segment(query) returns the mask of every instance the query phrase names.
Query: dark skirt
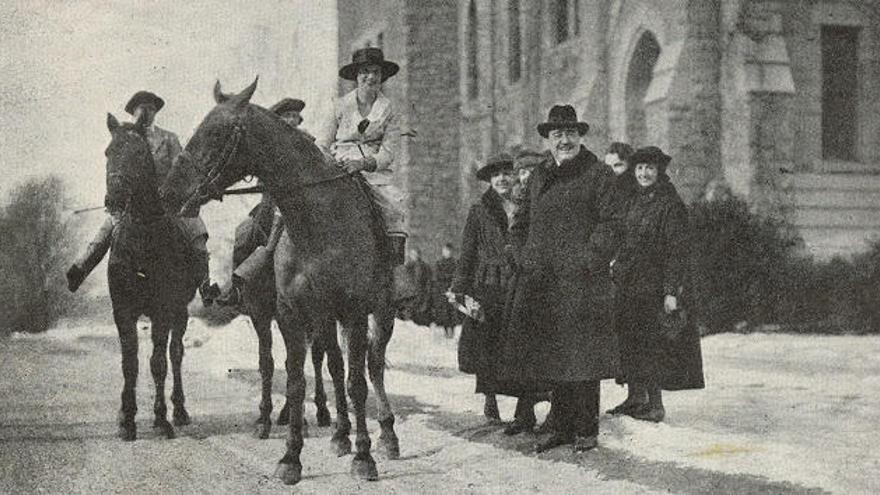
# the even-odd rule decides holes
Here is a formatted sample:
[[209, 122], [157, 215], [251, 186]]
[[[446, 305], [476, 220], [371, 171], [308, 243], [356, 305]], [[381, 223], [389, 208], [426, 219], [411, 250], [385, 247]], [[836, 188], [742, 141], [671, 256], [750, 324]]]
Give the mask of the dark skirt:
[[663, 297], [624, 297], [617, 304], [615, 310], [615, 324], [620, 352], [620, 369], [617, 379], [619, 383], [638, 383], [649, 387], [658, 386], [665, 390], [701, 389], [705, 387], [702, 364], [700, 337], [696, 327], [691, 320], [675, 338], [668, 338], [661, 330], [658, 317], [663, 307]]

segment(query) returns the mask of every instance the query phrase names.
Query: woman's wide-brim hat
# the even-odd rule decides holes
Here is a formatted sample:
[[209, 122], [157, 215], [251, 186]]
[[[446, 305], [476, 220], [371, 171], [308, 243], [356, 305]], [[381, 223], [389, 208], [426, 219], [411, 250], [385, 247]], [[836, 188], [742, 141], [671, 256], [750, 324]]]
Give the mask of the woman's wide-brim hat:
[[581, 137], [589, 131], [589, 125], [585, 122], [578, 121], [577, 113], [571, 105], [554, 105], [549, 112], [547, 122], [541, 123], [537, 125], [538, 132], [543, 138], [547, 138], [550, 131], [557, 129], [566, 129], [575, 128]]
[[373, 47], [360, 49], [355, 51], [352, 56], [352, 62], [344, 66], [339, 69], [339, 77], [348, 80], [356, 81], [359, 68], [369, 65], [377, 65], [381, 68], [382, 74], [382, 83], [399, 72], [399, 65], [393, 62], [386, 60], [381, 49]]
[[629, 161], [632, 167], [639, 163], [654, 164], [658, 166], [658, 171], [661, 173], [665, 173], [665, 171], [672, 158], [671, 156], [667, 155], [659, 148], [655, 146], [649, 146], [647, 147], [639, 148], [630, 156]]
[[476, 175], [477, 178], [482, 181], [489, 182], [492, 177], [500, 172], [507, 171], [512, 171], [514, 163], [513, 157], [506, 153], [501, 153], [489, 158], [484, 166], [477, 170]]
[[138, 91], [129, 100], [125, 107], [125, 111], [133, 116], [135, 110], [139, 105], [146, 104], [152, 105], [157, 112], [162, 109], [165, 103], [163, 99], [151, 92], [147, 91]]
[[300, 112], [305, 108], [305, 103], [303, 100], [292, 98], [284, 98], [273, 105], [269, 110], [276, 114], [281, 115], [290, 112]]

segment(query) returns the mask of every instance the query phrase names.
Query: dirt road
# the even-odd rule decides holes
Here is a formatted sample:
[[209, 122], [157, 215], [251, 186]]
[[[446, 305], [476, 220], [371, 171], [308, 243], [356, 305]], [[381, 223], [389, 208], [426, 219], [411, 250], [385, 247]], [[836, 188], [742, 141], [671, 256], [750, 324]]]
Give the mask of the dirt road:
[[[603, 416], [599, 450], [577, 456], [565, 447], [539, 456], [528, 452], [535, 436], [504, 437], [498, 427], [487, 426], [480, 417], [481, 399], [472, 394], [473, 380], [455, 371], [455, 343], [428, 329], [400, 323], [391, 346], [388, 385], [397, 414], [402, 460], [390, 461], [377, 455], [380, 481], [360, 483], [349, 476], [350, 457], [336, 458], [329, 444], [330, 429], [312, 426], [303, 453], [304, 480], [293, 489], [296, 493], [810, 493], [880, 493], [880, 435], [876, 427], [880, 418], [880, 339], [851, 337], [719, 336], [704, 339], [708, 390], [667, 395], [668, 422], [659, 425]], [[148, 365], [151, 345], [146, 330], [141, 331], [138, 440], [129, 444], [116, 439], [115, 417], [121, 384], [118, 346], [112, 326], [58, 328], [45, 335], [14, 338], [0, 343], [0, 493], [291, 493], [270, 475], [283, 452], [284, 432], [277, 427], [269, 441], [252, 438], [251, 426], [257, 412], [256, 342], [246, 321], [240, 319], [223, 328], [206, 328], [194, 321], [188, 334], [184, 365], [187, 402], [194, 424], [179, 429], [176, 440], [167, 440], [151, 429], [153, 384]], [[610, 383], [603, 385], [603, 409], [621, 400], [624, 391]], [[276, 407], [280, 405], [285, 375], [280, 369], [275, 376]], [[512, 414], [513, 401], [501, 400], [502, 416]], [[275, 363], [284, 363], [278, 338]], [[314, 418], [314, 407], [308, 403], [309, 418]]]

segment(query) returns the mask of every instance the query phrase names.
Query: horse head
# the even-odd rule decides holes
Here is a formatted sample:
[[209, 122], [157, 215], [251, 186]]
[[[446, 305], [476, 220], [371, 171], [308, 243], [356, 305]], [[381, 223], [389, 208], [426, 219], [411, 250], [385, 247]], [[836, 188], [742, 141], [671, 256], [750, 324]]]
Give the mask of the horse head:
[[107, 118], [107, 126], [112, 138], [104, 153], [107, 159], [106, 168], [107, 192], [105, 203], [108, 208], [122, 210], [131, 206], [135, 209], [143, 207], [158, 206], [158, 193], [156, 189], [155, 168], [151, 151], [145, 136], [146, 128], [146, 120], [144, 115], [135, 123], [120, 123], [113, 115], [108, 113]]
[[244, 146], [246, 128], [245, 117], [250, 110], [249, 103], [257, 87], [258, 77], [253, 83], [238, 94], [232, 95], [223, 94], [219, 81], [214, 86], [214, 97], [217, 104], [202, 121], [173, 166], [160, 191], [166, 212], [190, 217], [196, 214], [200, 206], [213, 199], [221, 200], [224, 189], [254, 172], [250, 168], [252, 160], [244, 160], [242, 150]]

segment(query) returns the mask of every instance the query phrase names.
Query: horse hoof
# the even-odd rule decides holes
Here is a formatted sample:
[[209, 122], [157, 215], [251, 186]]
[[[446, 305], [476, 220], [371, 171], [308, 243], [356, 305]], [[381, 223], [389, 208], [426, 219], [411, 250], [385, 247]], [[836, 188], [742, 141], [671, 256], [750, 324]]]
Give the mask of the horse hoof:
[[185, 426], [191, 424], [191, 419], [188, 413], [185, 409], [175, 409], [173, 416], [173, 422], [175, 426]]
[[397, 438], [392, 438], [381, 436], [379, 438], [380, 445], [387, 458], [390, 460], [396, 460], [400, 458], [400, 451], [399, 442]]
[[271, 422], [269, 421], [258, 420], [255, 424], [254, 436], [258, 439], [268, 439], [270, 435], [271, 429]]
[[348, 455], [352, 452], [352, 444], [348, 436], [346, 435], [331, 438], [331, 442], [335, 445], [336, 453], [337, 457], [340, 457]]
[[173, 426], [166, 419], [162, 418], [156, 418], [154, 421], [153, 427], [161, 430], [167, 439], [172, 439], [177, 438]]
[[275, 471], [274, 475], [287, 485], [293, 485], [299, 482], [302, 476], [302, 466], [293, 464], [279, 463]]
[[137, 435], [136, 430], [136, 426], [134, 422], [119, 424], [118, 434], [120, 438], [124, 441], [132, 441], [136, 440]]
[[378, 474], [376, 465], [372, 457], [367, 454], [367, 456], [363, 458], [356, 458], [352, 460], [351, 475], [359, 479], [369, 481], [374, 481], [378, 480]]
[[328, 427], [332, 424], [330, 412], [326, 409], [318, 409], [316, 415], [317, 425], [320, 427]]

